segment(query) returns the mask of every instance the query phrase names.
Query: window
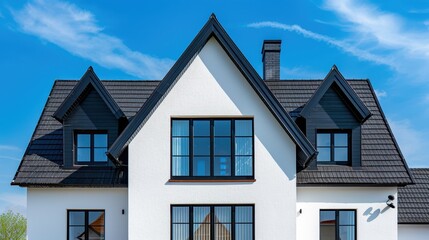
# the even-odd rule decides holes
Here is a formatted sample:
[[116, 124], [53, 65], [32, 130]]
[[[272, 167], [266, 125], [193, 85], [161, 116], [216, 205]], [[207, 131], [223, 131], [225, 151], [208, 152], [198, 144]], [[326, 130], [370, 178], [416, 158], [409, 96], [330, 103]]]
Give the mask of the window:
[[336, 164], [346, 164], [349, 162], [350, 150], [349, 146], [350, 138], [350, 133], [342, 131], [341, 132], [337, 131], [323, 131], [319, 130], [317, 134], [317, 149], [319, 153], [317, 157], [317, 163]]
[[68, 210], [68, 240], [105, 240], [105, 214], [104, 210]]
[[355, 210], [320, 210], [320, 240], [356, 240], [356, 214]]
[[248, 240], [254, 240], [254, 205], [248, 205], [173, 205], [171, 208], [171, 240]]
[[171, 158], [172, 162], [171, 174], [172, 178], [190, 179], [219, 178], [249, 179], [253, 178], [253, 119], [172, 119], [171, 146]]
[[95, 164], [99, 163], [103, 164], [107, 163], [107, 158], [106, 153], [108, 149], [108, 134], [104, 132], [91, 132], [85, 131], [87, 132], [75, 132], [75, 159], [77, 164]]

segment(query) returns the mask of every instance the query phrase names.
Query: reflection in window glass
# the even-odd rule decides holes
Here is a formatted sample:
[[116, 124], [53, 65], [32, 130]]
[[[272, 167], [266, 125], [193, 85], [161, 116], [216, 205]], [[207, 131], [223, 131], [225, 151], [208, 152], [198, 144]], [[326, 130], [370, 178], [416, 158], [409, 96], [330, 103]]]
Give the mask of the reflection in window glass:
[[319, 153], [317, 157], [317, 162], [330, 163], [341, 163], [339, 164], [345, 163], [349, 161], [349, 134], [342, 132], [337, 132], [327, 132], [317, 133], [317, 149]]
[[105, 215], [104, 211], [98, 210], [68, 210], [68, 240], [105, 240]]
[[75, 142], [76, 150], [75, 148], [76, 154], [76, 163], [83, 163], [87, 164], [94, 163], [107, 163], [107, 157], [106, 153], [108, 148], [108, 135], [104, 133], [77, 133], [76, 136], [76, 144]]
[[345, 240], [355, 240], [356, 233], [355, 212], [354, 210], [320, 210], [320, 240], [334, 240], [338, 239]]

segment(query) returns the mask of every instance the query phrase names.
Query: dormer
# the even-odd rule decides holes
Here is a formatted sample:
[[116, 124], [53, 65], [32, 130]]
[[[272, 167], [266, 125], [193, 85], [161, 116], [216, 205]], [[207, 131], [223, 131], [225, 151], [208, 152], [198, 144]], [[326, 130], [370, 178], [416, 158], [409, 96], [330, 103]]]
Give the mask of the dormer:
[[124, 114], [97, 76], [90, 66], [71, 92], [52, 116], [63, 124], [63, 157], [64, 161], [63, 165], [65, 168], [85, 166], [111, 166], [115, 165], [108, 159], [106, 153], [111, 144], [115, 141], [127, 121]]
[[321, 84], [303, 108], [297, 121], [311, 143], [317, 148], [318, 152], [317, 160], [311, 164], [311, 168], [315, 168], [322, 165], [345, 165], [357, 168], [361, 167], [361, 126], [371, 115], [371, 113], [344, 78], [335, 65], [334, 65]]

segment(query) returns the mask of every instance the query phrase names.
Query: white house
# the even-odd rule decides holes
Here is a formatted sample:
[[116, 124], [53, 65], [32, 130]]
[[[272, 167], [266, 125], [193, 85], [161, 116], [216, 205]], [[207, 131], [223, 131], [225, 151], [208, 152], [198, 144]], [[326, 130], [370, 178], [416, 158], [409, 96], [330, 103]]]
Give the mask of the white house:
[[91, 66], [79, 81], [59, 80], [55, 82], [27, 150], [12, 183], [27, 188], [28, 234], [30, 240], [86, 239], [129, 240], [198, 240], [266, 240], [288, 239], [313, 240], [398, 239], [398, 188], [413, 183], [411, 174], [395, 140], [369, 80], [346, 80], [334, 64], [324, 80], [280, 80], [280, 40], [265, 40], [262, 50], [265, 76], [260, 77], [219, 23], [213, 14], [175, 64], [161, 81], [100, 81]]

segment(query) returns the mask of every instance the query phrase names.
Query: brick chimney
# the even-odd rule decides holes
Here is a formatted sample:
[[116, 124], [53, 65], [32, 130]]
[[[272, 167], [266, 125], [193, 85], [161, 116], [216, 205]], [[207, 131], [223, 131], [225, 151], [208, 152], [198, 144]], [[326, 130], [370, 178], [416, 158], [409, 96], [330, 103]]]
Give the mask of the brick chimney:
[[263, 73], [263, 79], [266, 80], [280, 80], [280, 56], [281, 44], [281, 40], [264, 40], [262, 50]]

